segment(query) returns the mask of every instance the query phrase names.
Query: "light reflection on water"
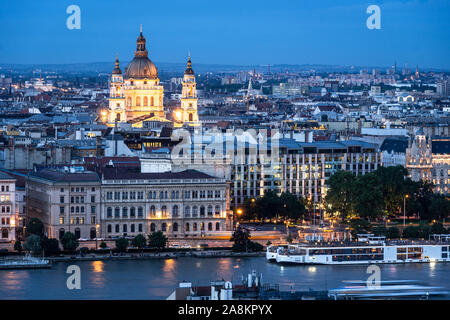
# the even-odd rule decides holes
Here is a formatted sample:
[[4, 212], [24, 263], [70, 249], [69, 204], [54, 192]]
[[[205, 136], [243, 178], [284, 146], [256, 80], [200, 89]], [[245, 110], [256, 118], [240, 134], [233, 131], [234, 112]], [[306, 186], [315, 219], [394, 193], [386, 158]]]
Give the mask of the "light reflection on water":
[[[58, 263], [53, 265], [52, 269], [40, 270], [30, 270], [0, 271], [0, 298], [5, 299], [165, 299], [178, 285], [182, 280], [191, 282], [195, 285], [208, 285], [210, 281], [223, 279], [238, 284], [242, 278], [253, 270], [263, 274], [263, 283], [280, 284], [280, 290], [289, 290], [293, 288], [297, 290], [323, 290], [342, 286], [342, 280], [359, 280], [366, 281], [368, 276], [366, 272], [367, 266], [298, 266], [281, 266], [274, 263], [267, 263], [264, 257], [256, 258], [202, 258], [202, 259], [187, 257], [177, 259], [151, 260], [107, 261], [82, 262], [76, 263], [81, 267], [82, 290], [68, 290], [66, 286], [67, 275], [66, 269], [71, 263]], [[418, 264], [403, 264], [381, 265], [381, 280], [418, 280], [432, 286], [450, 286], [450, 263]]]

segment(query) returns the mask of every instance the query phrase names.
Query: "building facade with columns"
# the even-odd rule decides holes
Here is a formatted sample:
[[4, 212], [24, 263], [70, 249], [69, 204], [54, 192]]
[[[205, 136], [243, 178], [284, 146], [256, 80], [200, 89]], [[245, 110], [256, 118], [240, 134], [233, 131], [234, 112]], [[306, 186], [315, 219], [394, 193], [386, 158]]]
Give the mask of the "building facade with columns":
[[102, 234], [105, 238], [121, 236], [132, 236], [142, 233], [146, 234], [161, 230], [166, 236], [182, 238], [207, 236], [222, 231], [231, 230], [231, 219], [229, 207], [229, 187], [225, 179], [217, 178], [195, 170], [188, 170], [175, 173], [174, 172], [152, 173], [130, 172], [111, 168], [103, 170], [102, 179]]

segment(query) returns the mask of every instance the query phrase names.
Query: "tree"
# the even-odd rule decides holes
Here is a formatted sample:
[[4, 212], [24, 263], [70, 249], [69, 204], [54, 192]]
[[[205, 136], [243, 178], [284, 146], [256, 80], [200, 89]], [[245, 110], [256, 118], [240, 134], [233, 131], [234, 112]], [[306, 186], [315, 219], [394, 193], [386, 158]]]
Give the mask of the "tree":
[[256, 202], [256, 206], [257, 218], [264, 219], [268, 219], [272, 220], [274, 218], [280, 213], [281, 207], [281, 201], [275, 191], [271, 190], [267, 190], [263, 197], [259, 198]]
[[353, 199], [355, 191], [355, 176], [350, 172], [339, 170], [331, 176], [327, 181], [328, 189], [325, 199], [326, 204], [331, 208], [331, 212], [340, 216], [342, 220], [350, 216], [352, 212], [353, 203]]
[[387, 230], [385, 226], [377, 226], [373, 228], [373, 232], [375, 236], [387, 236]]
[[27, 237], [32, 234], [41, 237], [44, 235], [44, 226], [42, 222], [37, 218], [31, 218], [29, 222], [26, 227], [26, 237]]
[[438, 194], [433, 194], [429, 210], [430, 210], [430, 218], [440, 220], [448, 218], [450, 215], [450, 199], [446, 198], [444, 195]]
[[133, 238], [131, 244], [131, 245], [140, 249], [144, 248], [145, 247], [147, 242], [145, 237], [141, 234], [139, 234]]
[[65, 232], [61, 240], [61, 243], [65, 251], [67, 251], [72, 252], [76, 250], [79, 245], [79, 243], [76, 237], [73, 233], [69, 232]]
[[41, 249], [40, 238], [38, 235], [32, 234], [26, 238], [26, 241], [24, 245], [24, 246], [26, 250], [31, 252], [36, 255], [40, 253]]
[[301, 199], [296, 195], [289, 192], [283, 192], [280, 197], [280, 214], [282, 217], [297, 220], [303, 217], [306, 211], [305, 204], [302, 197]]
[[447, 231], [441, 222], [437, 222], [437, 223], [432, 224], [430, 232], [432, 234], [446, 234], [447, 232]]
[[354, 184], [355, 191], [353, 198], [353, 208], [355, 213], [360, 217], [369, 219], [373, 218], [377, 218], [383, 214], [383, 194], [380, 179], [375, 173], [366, 173], [368, 174], [358, 176]]
[[232, 251], [237, 252], [244, 252], [248, 251], [249, 242], [250, 234], [249, 230], [245, 228], [241, 228], [239, 225], [237, 228], [230, 239], [230, 241], [233, 241], [234, 243], [232, 247]]
[[354, 238], [357, 234], [365, 234], [369, 232], [370, 230], [370, 224], [367, 220], [363, 219], [351, 219], [349, 225], [350, 223], [351, 233]]
[[396, 227], [390, 227], [387, 229], [386, 238], [391, 239], [395, 239], [400, 238], [400, 232], [398, 228]]
[[293, 239], [291, 235], [290, 234], [286, 237], [286, 241], [289, 243], [292, 243]]
[[54, 238], [50, 238], [50, 239], [45, 236], [41, 238], [41, 246], [44, 251], [46, 255], [52, 255], [57, 254], [60, 250], [59, 246], [59, 242], [58, 240]]
[[120, 252], [125, 252], [129, 244], [129, 243], [128, 239], [122, 237], [118, 239], [116, 239], [115, 243], [116, 249]]
[[419, 238], [420, 236], [419, 228], [414, 226], [407, 226], [403, 231], [403, 238]]
[[412, 192], [410, 188], [412, 185], [411, 180], [407, 177], [408, 173], [406, 169], [403, 166], [399, 165], [397, 166], [384, 167], [380, 167], [373, 173], [377, 175], [381, 184], [381, 189], [383, 196], [383, 204], [384, 210], [387, 215], [392, 215], [400, 212], [402, 207], [405, 194]]
[[14, 250], [20, 253], [21, 253], [23, 249], [21, 243], [21, 241], [19, 240], [17, 240], [14, 245]]
[[158, 231], [151, 233], [148, 237], [148, 243], [149, 247], [154, 248], [163, 249], [166, 247], [167, 243], [167, 237], [164, 235], [162, 231]]
[[107, 246], [106, 242], [102, 241], [99, 246], [101, 249], [106, 249], [107, 247]]
[[433, 216], [430, 209], [432, 204], [433, 195], [432, 184], [426, 181], [420, 181], [416, 183], [417, 190], [416, 195], [416, 200], [420, 206], [420, 217], [429, 221], [433, 220]]

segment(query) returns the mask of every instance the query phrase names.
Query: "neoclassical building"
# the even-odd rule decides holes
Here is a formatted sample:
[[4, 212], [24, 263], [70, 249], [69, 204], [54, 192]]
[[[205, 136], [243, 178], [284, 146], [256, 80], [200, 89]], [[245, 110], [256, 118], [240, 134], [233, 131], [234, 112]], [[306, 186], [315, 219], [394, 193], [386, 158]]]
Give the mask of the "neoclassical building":
[[[166, 117], [163, 101], [164, 89], [159, 80], [157, 66], [148, 58], [148, 51], [146, 48], [146, 40], [143, 35], [141, 26], [140, 34], [137, 39], [137, 45], [134, 57], [126, 69], [124, 75], [121, 71], [118, 58], [116, 58], [115, 67], [112, 72], [110, 84], [110, 90], [109, 107], [106, 113], [102, 117], [102, 121], [107, 123], [110, 127], [122, 122], [130, 123], [134, 127], [142, 127], [144, 121], [149, 122], [171, 122]], [[191, 61], [189, 56], [188, 65], [184, 77], [180, 111], [175, 114], [177, 126], [182, 126], [185, 122], [190, 125], [194, 125], [198, 124], [197, 108], [197, 100], [195, 76], [191, 66]]]

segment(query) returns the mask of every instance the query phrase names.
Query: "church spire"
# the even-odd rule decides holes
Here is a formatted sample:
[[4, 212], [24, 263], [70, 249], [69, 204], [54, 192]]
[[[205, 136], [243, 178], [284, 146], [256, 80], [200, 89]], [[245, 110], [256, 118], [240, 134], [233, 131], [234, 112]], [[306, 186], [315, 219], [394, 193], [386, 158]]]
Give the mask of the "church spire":
[[188, 56], [187, 67], [184, 74], [187, 75], [192, 75], [194, 74], [194, 70], [192, 68], [191, 60], [190, 56], [190, 52]]
[[115, 67], [112, 72], [114, 74], [122, 74], [122, 72], [120, 68], [119, 63], [118, 55], [116, 55], [115, 66]]
[[142, 24], [140, 27], [140, 33], [137, 39], [137, 48], [135, 52], [135, 56], [143, 56], [147, 57], [148, 56], [148, 52], [146, 49], [146, 40], [142, 32]]

